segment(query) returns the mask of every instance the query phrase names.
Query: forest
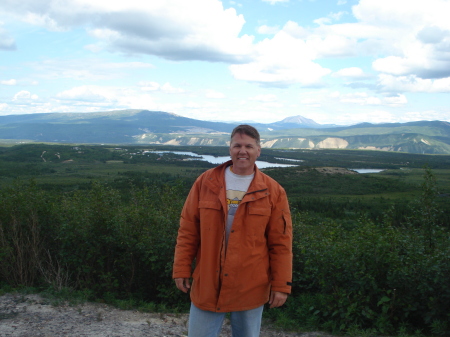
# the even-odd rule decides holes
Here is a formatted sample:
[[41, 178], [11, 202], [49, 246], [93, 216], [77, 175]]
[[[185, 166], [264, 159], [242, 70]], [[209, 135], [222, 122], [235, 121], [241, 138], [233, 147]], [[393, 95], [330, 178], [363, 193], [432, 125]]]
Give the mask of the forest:
[[[263, 171], [277, 180], [286, 189], [290, 203], [294, 229], [294, 274], [293, 293], [284, 307], [266, 311], [264, 318], [287, 330], [308, 331], [320, 330], [350, 336], [391, 335], [404, 336], [449, 335], [450, 326], [450, 156], [351, 150], [301, 150], [263, 149], [260, 159], [271, 163], [291, 163], [290, 159], [298, 160], [298, 165], [287, 168], [268, 168]], [[24, 289], [82, 297], [90, 301], [100, 301], [126, 308], [137, 308], [141, 310], [183, 312], [190, 306], [188, 297], [176, 289], [171, 278], [172, 259], [181, 208], [191, 185], [198, 175], [215, 165], [185, 155], [153, 151], [184, 151], [220, 156], [228, 155], [227, 147], [184, 147], [23, 144], [0, 147], [0, 288], [2, 292]], [[360, 174], [353, 170], [362, 168], [383, 169], [380, 173]]]

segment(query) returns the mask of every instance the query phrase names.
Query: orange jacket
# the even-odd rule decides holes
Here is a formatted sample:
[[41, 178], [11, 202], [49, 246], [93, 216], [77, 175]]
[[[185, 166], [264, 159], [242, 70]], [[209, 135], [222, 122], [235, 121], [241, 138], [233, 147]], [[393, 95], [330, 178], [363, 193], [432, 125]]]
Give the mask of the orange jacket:
[[274, 180], [255, 168], [255, 176], [236, 212], [229, 239], [226, 256], [224, 247], [225, 237], [225, 227], [228, 209], [226, 201], [225, 180], [225, 168], [231, 165], [230, 161], [202, 174], [195, 182], [188, 196], [182, 211], [173, 267], [173, 278], [190, 278], [194, 259], [195, 267], [192, 275], [191, 300], [200, 309], [217, 312], [226, 312], [248, 310], [261, 306], [268, 301], [270, 290], [291, 293], [292, 267], [292, 225], [288, 202], [284, 189]]

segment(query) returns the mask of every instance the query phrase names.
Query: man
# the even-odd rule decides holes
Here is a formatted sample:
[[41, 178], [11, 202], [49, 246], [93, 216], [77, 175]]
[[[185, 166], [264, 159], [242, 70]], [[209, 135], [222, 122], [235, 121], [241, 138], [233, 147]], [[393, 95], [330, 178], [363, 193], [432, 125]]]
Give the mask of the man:
[[[225, 313], [231, 312], [231, 322], [233, 337], [254, 337], [259, 336], [262, 314], [264, 303], [269, 302], [270, 308], [278, 307], [284, 304], [291, 290], [292, 268], [292, 226], [288, 202], [284, 189], [274, 180], [258, 170], [255, 163], [261, 152], [260, 137], [256, 129], [248, 125], [240, 125], [233, 130], [229, 149], [231, 160], [202, 174], [195, 182], [187, 198], [181, 214], [180, 225], [175, 252], [173, 275], [177, 288], [186, 293], [191, 290], [191, 307], [189, 321], [189, 337], [210, 337], [219, 336]], [[192, 266], [195, 260], [195, 267], [192, 275]], [[191, 287], [190, 281], [191, 275], [194, 280]]]

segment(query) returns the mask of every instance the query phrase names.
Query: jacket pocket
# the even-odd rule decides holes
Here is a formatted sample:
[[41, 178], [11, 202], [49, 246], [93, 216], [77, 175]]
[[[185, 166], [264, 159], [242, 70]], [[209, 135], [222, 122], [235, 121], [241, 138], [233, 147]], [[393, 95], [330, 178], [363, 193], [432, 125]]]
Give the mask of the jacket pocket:
[[198, 205], [200, 216], [200, 225], [205, 228], [209, 230], [216, 230], [223, 229], [221, 225], [223, 222], [223, 216], [222, 207], [221, 203], [217, 200], [200, 200]]
[[246, 224], [252, 228], [252, 230], [248, 232], [258, 241], [265, 241], [265, 231], [270, 218], [271, 213], [271, 209], [268, 207], [248, 207], [248, 218]]
[[199, 202], [199, 206], [197, 206], [201, 209], [212, 209], [221, 210], [221, 203], [217, 200], [209, 201], [211, 200], [200, 200]]
[[271, 209], [267, 207], [248, 207], [248, 211], [249, 215], [255, 215], [266, 216], [270, 216], [271, 214]]

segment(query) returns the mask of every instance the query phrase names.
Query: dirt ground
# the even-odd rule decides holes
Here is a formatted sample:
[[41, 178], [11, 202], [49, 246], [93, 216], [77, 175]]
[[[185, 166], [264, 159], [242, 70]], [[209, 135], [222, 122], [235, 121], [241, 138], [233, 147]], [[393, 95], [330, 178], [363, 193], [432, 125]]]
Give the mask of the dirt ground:
[[[97, 337], [137, 337], [144, 336], [149, 337], [170, 336], [187, 337], [187, 324], [188, 318], [186, 314], [169, 314], [145, 313], [129, 310], [121, 310], [104, 304], [88, 303], [77, 305], [64, 304], [56, 306], [51, 305], [49, 301], [39, 295], [7, 294], [0, 296], [0, 337], [57, 337], [61, 336], [76, 337], [84, 337], [88, 336]], [[332, 337], [322, 333], [292, 333], [279, 331], [263, 324], [260, 337], [292, 337], [296, 336], [309, 337]], [[225, 322], [220, 337], [226, 337], [231, 336], [231, 330], [229, 324]]]

